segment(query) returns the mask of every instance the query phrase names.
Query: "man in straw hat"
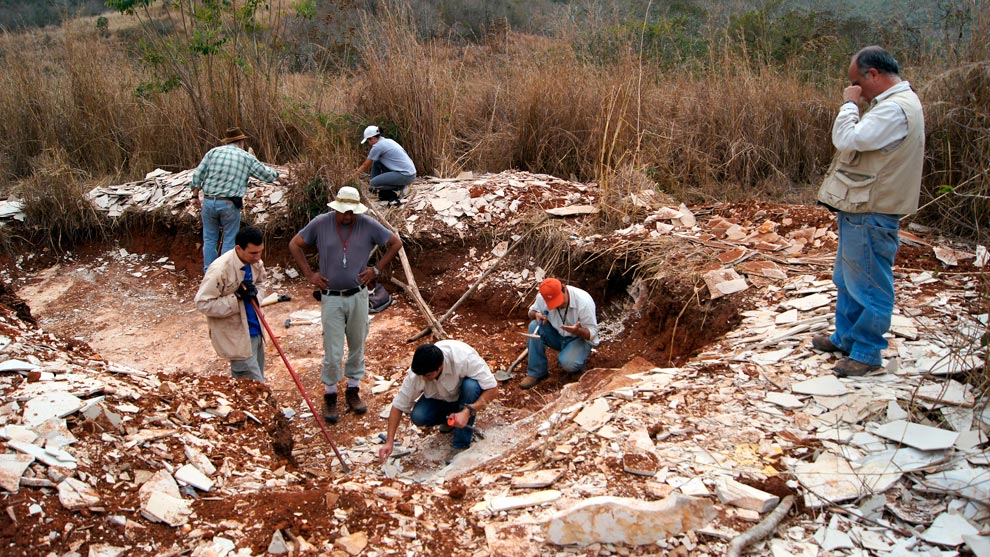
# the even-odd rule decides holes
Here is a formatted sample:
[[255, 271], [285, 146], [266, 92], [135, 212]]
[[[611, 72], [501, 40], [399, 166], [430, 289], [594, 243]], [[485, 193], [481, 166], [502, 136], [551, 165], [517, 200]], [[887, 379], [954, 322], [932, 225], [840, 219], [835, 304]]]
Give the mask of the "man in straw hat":
[[[249, 137], [236, 127], [226, 129], [223, 144], [208, 151], [195, 171], [190, 186], [193, 192], [195, 203], [200, 206], [203, 226], [203, 273], [218, 256], [233, 249], [236, 235], [240, 226], [240, 211], [250, 176], [266, 182], [275, 182], [279, 176], [278, 172], [266, 166], [244, 148], [245, 140]], [[203, 194], [203, 199], [198, 198], [201, 189]], [[222, 228], [222, 244], [219, 249]]]
[[[328, 422], [337, 423], [337, 383], [347, 375], [346, 404], [356, 414], [365, 414], [366, 407], [359, 395], [359, 384], [365, 373], [365, 342], [369, 328], [369, 293], [365, 286], [378, 276], [403, 245], [400, 238], [374, 219], [364, 214], [368, 209], [361, 201], [358, 189], [345, 186], [338, 191], [335, 200], [328, 204], [331, 210], [314, 218], [290, 241], [289, 249], [299, 269], [320, 292], [324, 349], [325, 353], [321, 368], [321, 379], [325, 386], [323, 418]], [[306, 247], [315, 246], [319, 253], [319, 272], [312, 271], [305, 254]], [[370, 253], [376, 245], [385, 247], [385, 252], [373, 266], [369, 264]], [[346, 337], [348, 355], [342, 371], [343, 345]]]
[[520, 389], [530, 389], [548, 377], [547, 346], [559, 351], [558, 362], [561, 369], [567, 374], [576, 374], [582, 371], [593, 346], [598, 346], [599, 340], [595, 301], [587, 292], [576, 287], [564, 285], [556, 278], [547, 278], [541, 283], [538, 294], [528, 313], [531, 320], [528, 331], [532, 336], [528, 341], [528, 366], [527, 377], [520, 382]]

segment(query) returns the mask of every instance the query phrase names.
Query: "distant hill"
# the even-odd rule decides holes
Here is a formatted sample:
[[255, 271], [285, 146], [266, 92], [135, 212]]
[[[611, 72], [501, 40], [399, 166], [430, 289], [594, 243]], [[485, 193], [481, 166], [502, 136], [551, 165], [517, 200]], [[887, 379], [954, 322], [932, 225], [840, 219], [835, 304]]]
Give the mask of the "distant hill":
[[104, 4], [104, 0], [0, 0], [0, 28], [7, 30], [14, 30], [60, 24], [67, 17], [95, 15], [109, 10]]

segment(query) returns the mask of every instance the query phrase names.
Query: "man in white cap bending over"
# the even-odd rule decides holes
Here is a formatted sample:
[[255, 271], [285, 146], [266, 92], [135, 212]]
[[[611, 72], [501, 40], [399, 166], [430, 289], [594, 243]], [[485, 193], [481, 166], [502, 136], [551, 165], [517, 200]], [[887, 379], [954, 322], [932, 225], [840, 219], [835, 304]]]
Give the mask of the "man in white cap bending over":
[[[339, 418], [337, 407], [337, 383], [347, 375], [346, 403], [355, 414], [364, 414], [367, 409], [359, 394], [359, 384], [365, 373], [365, 342], [369, 329], [369, 295], [366, 285], [378, 277], [402, 246], [400, 238], [374, 219], [364, 214], [368, 209], [361, 201], [359, 191], [352, 187], [341, 187], [334, 200], [328, 204], [331, 210], [312, 219], [289, 243], [289, 249], [299, 269], [320, 292], [324, 349], [325, 353], [321, 368], [321, 379], [325, 386], [323, 417], [326, 422], [336, 423]], [[319, 271], [313, 271], [307, 260], [305, 249], [314, 245], [318, 251]], [[374, 265], [369, 264], [369, 256], [376, 245], [385, 247], [384, 253]], [[343, 346], [346, 337], [348, 354], [342, 370]]]
[[371, 192], [376, 193], [381, 201], [397, 201], [400, 192], [414, 180], [417, 172], [415, 165], [401, 145], [394, 140], [382, 137], [379, 127], [372, 125], [364, 130], [361, 144], [368, 143], [371, 147], [367, 158], [355, 172], [356, 177], [370, 169], [371, 177], [369, 184]]

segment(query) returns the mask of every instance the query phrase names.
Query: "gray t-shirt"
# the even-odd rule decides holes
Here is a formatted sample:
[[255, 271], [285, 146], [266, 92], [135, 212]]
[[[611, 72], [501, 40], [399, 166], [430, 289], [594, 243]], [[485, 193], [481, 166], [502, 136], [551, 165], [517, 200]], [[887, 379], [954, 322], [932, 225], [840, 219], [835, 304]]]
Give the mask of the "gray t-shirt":
[[396, 141], [382, 137], [371, 148], [367, 158], [373, 161], [379, 161], [388, 168], [393, 171], [412, 176], [416, 176], [416, 168], [413, 162], [403, 148]]
[[335, 219], [335, 212], [331, 211], [314, 218], [298, 233], [308, 245], [315, 246], [319, 253], [319, 272], [326, 276], [329, 290], [347, 290], [359, 285], [358, 275], [366, 268], [371, 251], [375, 245], [385, 246], [393, 233], [373, 218], [363, 215], [355, 215], [355, 222], [348, 226], [338, 226]]

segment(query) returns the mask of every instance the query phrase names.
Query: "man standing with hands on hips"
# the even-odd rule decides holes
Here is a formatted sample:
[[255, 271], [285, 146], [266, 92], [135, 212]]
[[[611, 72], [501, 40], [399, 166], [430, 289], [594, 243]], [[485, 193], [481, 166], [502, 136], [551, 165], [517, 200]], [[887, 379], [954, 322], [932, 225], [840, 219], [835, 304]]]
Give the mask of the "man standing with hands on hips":
[[[918, 210], [924, 155], [924, 118], [921, 103], [908, 82], [900, 79], [898, 62], [885, 50], [877, 46], [862, 48], [852, 59], [847, 73], [851, 84], [844, 89], [844, 100], [832, 128], [832, 141], [836, 148], [835, 156], [819, 192], [818, 200], [836, 213], [839, 238], [832, 279], [837, 288], [834, 335], [817, 335], [811, 340], [815, 349], [844, 354], [832, 371], [839, 376], [862, 376], [881, 368], [881, 351], [889, 345], [883, 335], [889, 330], [894, 303], [893, 263], [898, 246], [899, 218]], [[861, 116], [859, 102], [870, 103]]]
[[587, 292], [574, 286], [562, 285], [558, 279], [548, 278], [541, 283], [538, 294], [528, 313], [531, 320], [528, 331], [532, 336], [528, 341], [528, 374], [520, 383], [520, 389], [530, 389], [548, 377], [548, 361], [545, 350], [549, 347], [559, 351], [558, 362], [562, 370], [568, 374], [576, 374], [582, 371], [593, 346], [598, 346], [599, 340], [595, 301]]
[[[347, 386], [345, 396], [348, 407], [357, 414], [364, 414], [367, 409], [359, 394], [359, 384], [365, 373], [365, 342], [369, 329], [369, 295], [366, 285], [377, 277], [402, 246], [401, 238], [364, 213], [369, 209], [361, 202], [359, 193], [354, 187], [342, 187], [328, 207], [333, 210], [315, 217], [290, 241], [289, 249], [301, 273], [320, 291], [324, 354], [321, 370], [321, 379], [325, 386], [323, 419], [334, 424], [339, 418], [337, 407], [337, 384], [346, 374]], [[315, 246], [319, 253], [319, 272], [312, 271], [305, 254], [305, 248]], [[369, 257], [375, 245], [386, 247], [385, 252], [375, 265], [369, 265]], [[348, 355], [342, 371], [341, 367], [345, 337], [347, 342]]]

